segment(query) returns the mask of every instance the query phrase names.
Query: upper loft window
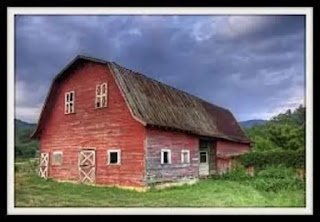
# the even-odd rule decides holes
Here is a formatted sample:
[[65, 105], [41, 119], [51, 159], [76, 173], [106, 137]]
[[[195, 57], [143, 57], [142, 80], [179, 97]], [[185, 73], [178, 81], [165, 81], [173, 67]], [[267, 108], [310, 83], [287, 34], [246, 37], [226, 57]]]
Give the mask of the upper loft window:
[[66, 92], [65, 95], [65, 114], [67, 114], [74, 113], [75, 111], [74, 103], [75, 99], [75, 92], [73, 91], [69, 91], [71, 92]]
[[95, 107], [98, 108], [107, 107], [107, 83], [101, 83], [103, 84], [98, 84], [96, 87], [96, 94]]

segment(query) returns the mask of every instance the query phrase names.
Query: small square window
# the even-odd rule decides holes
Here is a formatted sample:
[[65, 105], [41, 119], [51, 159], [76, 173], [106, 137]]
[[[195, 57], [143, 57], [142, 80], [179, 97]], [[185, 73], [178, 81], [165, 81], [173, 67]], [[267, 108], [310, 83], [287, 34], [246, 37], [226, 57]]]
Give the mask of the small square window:
[[63, 153], [60, 151], [54, 151], [53, 154], [52, 165], [62, 165], [63, 161]]
[[171, 164], [171, 151], [167, 149], [162, 149], [161, 152], [161, 164]]
[[188, 150], [182, 150], [181, 153], [181, 163], [184, 164], [189, 164], [190, 162], [190, 151]]
[[121, 161], [121, 154], [120, 150], [108, 150], [108, 165], [120, 165]]

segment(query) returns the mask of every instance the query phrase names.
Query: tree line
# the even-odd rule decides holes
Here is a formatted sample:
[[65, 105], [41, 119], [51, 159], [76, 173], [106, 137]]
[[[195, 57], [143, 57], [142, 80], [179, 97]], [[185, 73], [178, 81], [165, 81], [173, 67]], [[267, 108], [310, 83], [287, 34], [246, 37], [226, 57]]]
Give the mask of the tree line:
[[245, 129], [246, 133], [253, 142], [253, 151], [259, 151], [282, 150], [294, 150], [305, 149], [305, 112], [306, 110], [304, 106], [301, 105], [293, 111], [289, 110], [274, 117], [262, 125], [256, 125], [249, 129]]

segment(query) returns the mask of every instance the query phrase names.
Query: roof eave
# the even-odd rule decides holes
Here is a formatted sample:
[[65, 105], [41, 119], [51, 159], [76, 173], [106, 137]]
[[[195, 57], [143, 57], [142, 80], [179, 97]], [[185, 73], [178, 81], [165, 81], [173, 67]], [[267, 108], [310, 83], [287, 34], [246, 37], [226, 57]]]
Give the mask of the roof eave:
[[252, 143], [251, 142], [250, 140], [244, 140], [231, 138], [227, 136], [223, 135], [213, 134], [203, 134], [190, 130], [186, 130], [178, 128], [166, 126], [162, 126], [157, 124], [146, 123], [146, 127], [156, 127], [160, 129], [167, 130], [182, 132], [190, 134], [197, 136], [201, 136], [204, 137], [221, 139], [233, 142], [248, 144]]

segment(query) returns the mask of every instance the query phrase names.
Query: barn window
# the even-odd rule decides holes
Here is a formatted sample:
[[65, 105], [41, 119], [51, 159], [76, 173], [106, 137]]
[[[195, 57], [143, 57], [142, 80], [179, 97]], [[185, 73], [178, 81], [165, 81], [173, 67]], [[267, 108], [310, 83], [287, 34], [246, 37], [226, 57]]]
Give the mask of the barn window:
[[162, 149], [161, 152], [161, 164], [171, 164], [171, 150], [167, 149]]
[[67, 114], [74, 113], [75, 111], [74, 103], [75, 99], [75, 92], [73, 91], [69, 91], [71, 92], [66, 92], [65, 95], [65, 114]]
[[205, 151], [201, 151], [200, 154], [200, 163], [207, 163], [207, 152]]
[[119, 150], [108, 150], [108, 165], [120, 165], [121, 163], [121, 151]]
[[52, 165], [62, 165], [63, 161], [63, 152], [59, 151], [54, 151], [53, 154]]
[[95, 107], [98, 108], [107, 107], [107, 83], [101, 83], [103, 84], [98, 84], [96, 87], [96, 94]]
[[181, 163], [184, 164], [189, 164], [190, 162], [190, 151], [188, 150], [182, 150], [181, 153]]

